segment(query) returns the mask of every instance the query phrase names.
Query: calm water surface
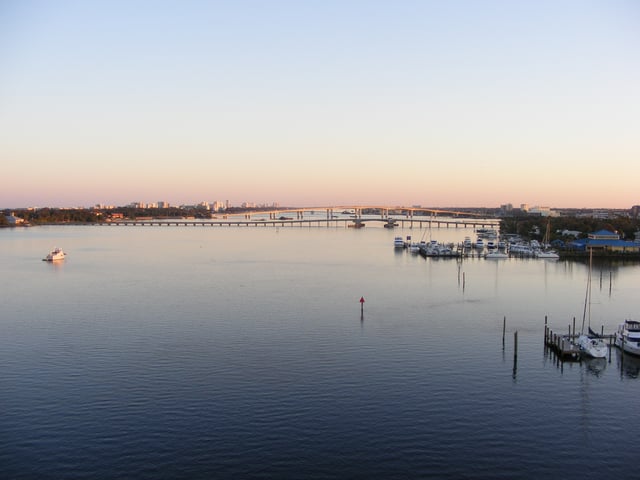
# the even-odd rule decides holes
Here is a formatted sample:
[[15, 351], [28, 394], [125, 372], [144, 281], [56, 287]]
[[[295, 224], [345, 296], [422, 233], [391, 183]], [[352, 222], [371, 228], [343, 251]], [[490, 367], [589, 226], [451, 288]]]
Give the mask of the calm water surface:
[[[610, 360], [560, 364], [543, 347], [544, 318], [558, 332], [566, 331], [574, 316], [581, 325], [588, 268], [584, 263], [540, 260], [426, 259], [392, 249], [394, 234], [458, 242], [474, 232], [462, 229], [406, 230], [324, 228], [162, 227], [37, 227], [0, 230], [2, 312], [0, 319], [0, 470], [4, 479], [105, 478], [471, 478], [632, 478], [638, 464], [640, 361], [621, 357], [614, 348]], [[638, 319], [640, 265], [595, 265], [591, 326], [611, 333], [624, 318]], [[63, 246], [69, 257], [58, 265], [40, 261], [53, 246]], [[505, 316], [507, 328], [503, 345], [502, 327]], [[517, 359], [513, 340], [518, 331]], [[361, 318], [360, 296], [366, 300]]]

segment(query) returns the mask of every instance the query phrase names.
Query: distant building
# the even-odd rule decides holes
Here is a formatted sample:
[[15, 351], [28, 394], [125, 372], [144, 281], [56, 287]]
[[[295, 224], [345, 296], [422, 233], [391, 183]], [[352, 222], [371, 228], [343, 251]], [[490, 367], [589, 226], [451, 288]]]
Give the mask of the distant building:
[[17, 217], [12, 213], [12, 214], [5, 217], [7, 221], [10, 226], [15, 226], [22, 225], [26, 222], [23, 218]]
[[577, 231], [575, 231], [567, 230], [566, 229], [559, 232], [563, 236], [572, 236], [575, 238], [577, 238], [583, 232]]
[[591, 233], [588, 234], [588, 238], [594, 240], [617, 240], [620, 238], [618, 233], [603, 229], [597, 232]]
[[538, 215], [542, 217], [557, 217], [559, 216], [559, 212], [552, 210], [550, 207], [546, 206], [534, 206], [528, 210], [528, 213], [532, 215]]
[[621, 240], [619, 234], [606, 230], [602, 230], [588, 234], [588, 238], [584, 239], [578, 239], [569, 243], [568, 246], [581, 251], [591, 250], [595, 253], [609, 253], [636, 254], [640, 253], [640, 243]]
[[215, 212], [218, 212], [223, 210], [226, 208], [225, 203], [226, 202], [220, 201], [214, 201], [211, 205], [211, 210]]
[[501, 204], [500, 208], [503, 212], [508, 213], [512, 212], [513, 210], [513, 205], [510, 203], [502, 205]]

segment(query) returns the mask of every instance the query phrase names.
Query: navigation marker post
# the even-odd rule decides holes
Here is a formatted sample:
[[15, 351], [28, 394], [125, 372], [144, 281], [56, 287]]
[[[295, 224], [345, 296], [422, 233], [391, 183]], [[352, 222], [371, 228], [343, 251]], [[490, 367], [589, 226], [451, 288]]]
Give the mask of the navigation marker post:
[[363, 320], [363, 312], [365, 300], [364, 297], [362, 297], [360, 298], [361, 312], [361, 320]]

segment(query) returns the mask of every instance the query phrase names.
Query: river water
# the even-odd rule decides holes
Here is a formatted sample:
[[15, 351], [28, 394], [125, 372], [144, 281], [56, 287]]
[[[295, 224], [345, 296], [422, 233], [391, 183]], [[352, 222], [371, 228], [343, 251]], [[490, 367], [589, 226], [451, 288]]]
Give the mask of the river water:
[[[614, 478], [633, 477], [637, 462], [640, 362], [613, 349], [610, 360], [559, 363], [543, 346], [544, 318], [555, 331], [566, 332], [574, 317], [582, 323], [588, 267], [584, 261], [426, 259], [393, 248], [394, 235], [460, 242], [472, 229], [413, 229], [293, 227], [158, 227], [56, 226], [0, 230], [2, 312], [0, 319], [0, 469], [6, 479], [383, 478], [467, 478], [471, 479]], [[590, 322], [594, 330], [612, 332], [624, 318], [638, 319], [639, 264], [594, 264]], [[66, 249], [68, 258], [56, 264], [40, 261], [54, 245]]]

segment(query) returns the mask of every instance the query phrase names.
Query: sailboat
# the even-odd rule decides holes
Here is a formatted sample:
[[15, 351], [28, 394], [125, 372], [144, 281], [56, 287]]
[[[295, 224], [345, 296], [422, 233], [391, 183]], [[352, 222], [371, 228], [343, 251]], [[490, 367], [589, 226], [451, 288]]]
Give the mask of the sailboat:
[[551, 259], [559, 259], [559, 255], [554, 251], [549, 249], [550, 245], [550, 220], [547, 223], [545, 234], [542, 243], [542, 249], [536, 249], [534, 254], [536, 258]]
[[[576, 342], [582, 354], [594, 358], [606, 358], [609, 349], [603, 339], [593, 334], [590, 325], [591, 301], [591, 288], [592, 266], [592, 252], [590, 248], [589, 269], [587, 283], [587, 288], [585, 296], [585, 304], [583, 314], [581, 333], [578, 337]], [[588, 327], [589, 335], [584, 333], [585, 319], [588, 319]]]

